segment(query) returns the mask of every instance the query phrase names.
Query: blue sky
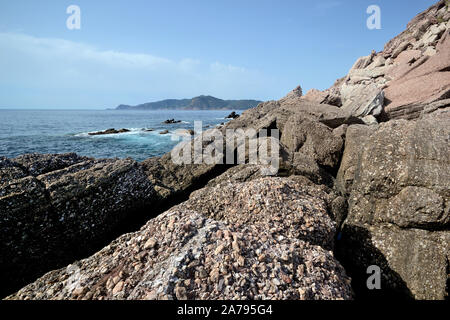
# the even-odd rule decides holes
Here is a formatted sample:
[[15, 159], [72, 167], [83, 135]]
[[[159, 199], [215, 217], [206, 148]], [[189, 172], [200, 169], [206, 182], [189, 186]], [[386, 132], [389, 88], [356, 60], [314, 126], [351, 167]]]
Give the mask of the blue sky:
[[[299, 84], [306, 90], [313, 88], [326, 89], [338, 78], [344, 76], [358, 57], [369, 54], [373, 50], [381, 51], [387, 41], [405, 29], [407, 23], [417, 14], [433, 4], [434, 0], [326, 0], [320, 1], [280, 0], [167, 0], [161, 1], [127, 0], [108, 1], [98, 0], [39, 0], [0, 0], [0, 108], [88, 108], [97, 109], [114, 107], [120, 104], [135, 104], [169, 98], [188, 98], [204, 94], [226, 99], [253, 99], [266, 100], [279, 99]], [[381, 30], [370, 30], [366, 27], [367, 7], [374, 4], [381, 8]], [[70, 30], [66, 27], [67, 7], [73, 4], [81, 8], [81, 30]]]

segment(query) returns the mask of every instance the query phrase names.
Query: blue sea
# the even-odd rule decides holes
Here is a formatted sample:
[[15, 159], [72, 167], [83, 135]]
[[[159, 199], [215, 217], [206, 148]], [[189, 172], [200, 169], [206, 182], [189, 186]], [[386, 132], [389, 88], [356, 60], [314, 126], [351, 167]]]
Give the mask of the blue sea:
[[[174, 131], [178, 129], [193, 129], [195, 121], [202, 121], [204, 128], [213, 127], [228, 120], [223, 119], [232, 111], [227, 110], [213, 111], [147, 111], [117, 110], [12, 110], [0, 109], [0, 156], [13, 157], [27, 153], [59, 153], [74, 152], [80, 155], [98, 158], [132, 158], [139, 161], [168, 152], [178, 143], [171, 138]], [[91, 132], [103, 131], [110, 128], [120, 129], [125, 128], [131, 131], [126, 133], [94, 136], [87, 134]], [[175, 124], [165, 124], [161, 122], [172, 118], [183, 122]], [[167, 129], [170, 134], [162, 135], [158, 133]], [[147, 132], [143, 129], [155, 129], [151, 132]]]

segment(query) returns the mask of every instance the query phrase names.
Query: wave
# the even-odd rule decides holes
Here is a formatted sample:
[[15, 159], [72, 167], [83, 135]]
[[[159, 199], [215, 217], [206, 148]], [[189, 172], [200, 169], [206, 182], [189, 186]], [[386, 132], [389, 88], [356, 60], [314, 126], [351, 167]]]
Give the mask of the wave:
[[[102, 132], [108, 129], [100, 130], [98, 130], [74, 134], [75, 137], [87, 137], [91, 138], [112, 137], [117, 137], [131, 135], [155, 134], [159, 134], [159, 132], [165, 130], [163, 129], [139, 128], [123, 128], [129, 131], [126, 132], [105, 134], [93, 135], [91, 133]], [[167, 135], [172, 133], [170, 131]]]

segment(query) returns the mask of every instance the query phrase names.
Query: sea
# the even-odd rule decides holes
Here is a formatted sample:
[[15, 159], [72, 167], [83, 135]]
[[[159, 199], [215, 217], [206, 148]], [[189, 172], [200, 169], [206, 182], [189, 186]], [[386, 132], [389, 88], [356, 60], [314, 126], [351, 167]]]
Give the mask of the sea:
[[[61, 153], [74, 152], [80, 155], [98, 158], [130, 158], [140, 161], [169, 152], [178, 142], [174, 137], [175, 131], [179, 129], [194, 129], [194, 121], [201, 121], [205, 130], [227, 122], [225, 118], [232, 110], [197, 111], [163, 110], [154, 111], [136, 110], [16, 110], [0, 109], [0, 156], [11, 158], [28, 153]], [[119, 134], [98, 135], [94, 136], [89, 133], [107, 130], [111, 128], [120, 129], [124, 128], [131, 131]], [[182, 120], [179, 124], [164, 124], [163, 122], [169, 119]], [[159, 134], [163, 130], [168, 130], [169, 134]], [[155, 131], [145, 131], [151, 128]]]

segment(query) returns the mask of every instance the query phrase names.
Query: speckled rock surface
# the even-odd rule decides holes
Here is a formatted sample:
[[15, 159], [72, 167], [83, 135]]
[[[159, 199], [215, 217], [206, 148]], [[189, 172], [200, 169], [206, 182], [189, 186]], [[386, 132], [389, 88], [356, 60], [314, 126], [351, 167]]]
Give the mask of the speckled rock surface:
[[[326, 203], [327, 209], [330, 215], [335, 222], [337, 226], [340, 226], [347, 213], [347, 205], [346, 198], [342, 196], [340, 192], [334, 188], [330, 188], [322, 184], [317, 184], [309, 179], [305, 176], [293, 174], [287, 177], [288, 179], [293, 181], [298, 185], [300, 185], [302, 190], [318, 200], [316, 201], [323, 201]], [[222, 187], [239, 182], [247, 182], [263, 177], [261, 166], [255, 165], [238, 165], [231, 168], [209, 182], [206, 187]], [[203, 189], [202, 193], [207, 193], [207, 191]]]
[[[348, 299], [352, 297], [350, 280], [331, 252], [324, 248], [330, 244], [330, 235], [334, 234], [335, 224], [329, 217], [322, 201], [316, 200], [292, 180], [277, 178], [263, 178], [244, 183], [232, 184], [225, 187], [207, 188], [194, 193], [189, 201], [173, 208], [147, 223], [140, 231], [122, 236], [94, 255], [60, 270], [52, 271], [7, 299], [268, 299]], [[210, 196], [204, 199], [206, 191]]]
[[80, 156], [74, 153], [68, 153], [64, 154], [27, 154], [19, 156], [13, 159], [14, 163], [19, 165], [27, 171], [29, 175], [36, 176], [50, 172], [55, 171], [66, 168], [72, 165], [85, 161], [89, 160], [89, 158]]
[[350, 126], [347, 132], [346, 149], [338, 177], [341, 187], [348, 192], [349, 213], [344, 225], [340, 247], [342, 261], [354, 277], [360, 281], [359, 285], [364, 288], [365, 269], [372, 264], [382, 267], [383, 288], [396, 294], [408, 295], [417, 299], [444, 299], [448, 293], [446, 292], [448, 258], [450, 253], [448, 244], [450, 220], [450, 175], [448, 159], [450, 159], [449, 139], [450, 135], [450, 116], [413, 121], [399, 120], [387, 122], [369, 130]]
[[17, 285], [21, 285], [42, 273], [71, 261], [75, 257], [98, 248], [110, 232], [121, 225], [123, 221], [151, 202], [154, 194], [153, 186], [140, 166], [134, 160], [94, 160], [72, 154], [56, 155], [44, 155], [32, 154], [10, 160], [3, 158], [0, 162], [1, 183], [0, 188], [0, 261], [2, 289], [6, 291]]
[[231, 183], [253, 181], [251, 180], [257, 179], [263, 177], [263, 173], [262, 169], [259, 165], [255, 165], [241, 164], [242, 165], [237, 165], [229, 169], [222, 174], [215, 178], [209, 181], [207, 185], [208, 187], [212, 187], [225, 185]]

